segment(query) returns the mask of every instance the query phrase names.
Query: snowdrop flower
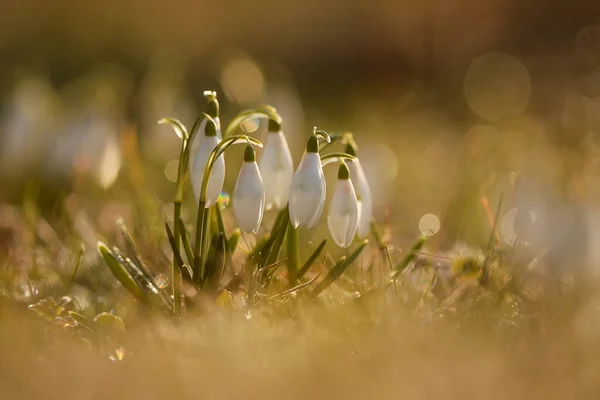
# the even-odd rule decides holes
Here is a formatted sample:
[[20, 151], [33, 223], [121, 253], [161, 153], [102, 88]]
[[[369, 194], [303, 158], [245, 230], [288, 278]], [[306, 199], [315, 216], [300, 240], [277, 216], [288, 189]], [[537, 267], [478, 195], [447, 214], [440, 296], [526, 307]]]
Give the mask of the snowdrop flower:
[[[219, 115], [219, 103], [216, 97], [216, 94], [212, 95], [205, 94], [208, 100], [206, 112], [215, 122], [216, 126], [216, 135], [218, 142], [222, 141], [221, 125]], [[196, 154], [199, 150], [202, 139], [204, 135], [201, 133], [205, 132], [208, 119], [205, 116], [199, 125], [197, 132], [194, 137], [191, 146], [191, 154]], [[190, 172], [192, 171], [193, 164], [189, 164]]]
[[281, 129], [281, 125], [273, 120], [269, 120], [269, 127], [267, 137], [261, 157], [258, 164], [264, 183], [266, 202], [265, 208], [268, 210], [274, 207], [279, 210], [285, 207], [287, 203], [294, 170], [292, 157], [285, 137]]
[[312, 228], [316, 225], [322, 214], [326, 195], [326, 184], [321, 163], [319, 152], [318, 137], [314, 135], [309, 138], [307, 143], [305, 152], [295, 173], [292, 179], [289, 198], [289, 210], [290, 220], [295, 229], [300, 226], [307, 228]]
[[[199, 135], [199, 148], [192, 165], [190, 174], [194, 193], [196, 200], [199, 201], [203, 175], [206, 168], [208, 159], [211, 153], [220, 142], [216, 135], [216, 124], [211, 120], [207, 120], [204, 131], [204, 135]], [[221, 154], [214, 164], [209, 179], [206, 194], [206, 209], [215, 204], [222, 190], [225, 176], [225, 164], [223, 155]]]
[[240, 170], [236, 184], [234, 188], [232, 200], [233, 204], [233, 213], [239, 228], [245, 232], [249, 232], [256, 233], [260, 227], [265, 203], [265, 190], [259, 169], [256, 160], [254, 149], [249, 143], [245, 149], [244, 162]]
[[[371, 190], [362, 167], [359, 160], [346, 160], [348, 168], [350, 172], [350, 177], [355, 189], [359, 202], [359, 220], [357, 232], [357, 237], [361, 239], [365, 238], [369, 233], [371, 217], [372, 217], [372, 199]], [[352, 144], [348, 144], [346, 147], [346, 153], [353, 156], [356, 156], [356, 150]]]
[[352, 183], [350, 179], [350, 171], [344, 162], [339, 167], [338, 178], [333, 197], [330, 203], [327, 219], [329, 230], [332, 237], [338, 246], [345, 248], [350, 246], [356, 234], [359, 218], [359, 207], [355, 191]]

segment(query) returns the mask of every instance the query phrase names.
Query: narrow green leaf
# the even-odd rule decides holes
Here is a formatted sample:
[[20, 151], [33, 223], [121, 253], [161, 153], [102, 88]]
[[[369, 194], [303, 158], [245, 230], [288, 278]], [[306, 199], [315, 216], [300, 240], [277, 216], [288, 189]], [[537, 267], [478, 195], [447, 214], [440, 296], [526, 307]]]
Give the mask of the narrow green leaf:
[[165, 222], [165, 227], [170, 246], [173, 251], [174, 258], [176, 262], [176, 266], [179, 268], [183, 278], [188, 281], [192, 281], [192, 276], [189, 269], [184, 268], [185, 264], [180, 254], [176, 248], [176, 243], [172, 232], [167, 222]]
[[147, 297], [145, 292], [127, 270], [115, 256], [111, 250], [102, 242], [98, 242], [97, 247], [99, 253], [106, 263], [114, 275], [127, 290], [137, 298], [147, 303]]
[[237, 227], [232, 234], [230, 236], [228, 242], [228, 246], [230, 253], [234, 253], [237, 248], [237, 246], [241, 237], [241, 230]]
[[288, 289], [280, 293], [278, 293], [270, 297], [269, 300], [272, 300], [296, 293], [308, 287], [319, 278], [320, 274], [320, 273], [308, 281], [304, 283], [298, 285], [294, 287]]
[[311, 293], [311, 297], [314, 298], [338, 279], [356, 259], [364, 249], [368, 243], [368, 240], [366, 240], [361, 243], [351, 255], [347, 257], [342, 257], [334, 266], [329, 272], [325, 278]]
[[130, 232], [126, 226], [122, 218], [118, 218], [115, 222], [119, 229], [125, 242], [125, 248], [128, 256], [132, 261], [140, 272], [144, 277], [146, 281], [153, 282], [153, 278], [150, 272], [144, 264], [141, 259], [141, 257], [132, 236]]
[[261, 261], [265, 261], [258, 264], [261, 266], [274, 264], [279, 256], [286, 232], [288, 227], [289, 219], [289, 214], [286, 207], [285, 211], [286, 211], [281, 219], [273, 237], [272, 238], [271, 246], [269, 248], [265, 248], [261, 256]]
[[190, 243], [189, 236], [186, 231], [184, 221], [180, 218], [178, 218], [177, 223], [179, 224], [179, 228], [181, 237], [183, 243], [184, 251], [185, 252], [188, 263], [192, 263], [193, 261], [193, 250]]
[[72, 273], [69, 281], [66, 288], [66, 293], [70, 293], [73, 284], [82, 261], [84, 252], [85, 252], [85, 245], [82, 243], [79, 250], [76, 263], [74, 269]]
[[297, 275], [297, 279], [299, 280], [300, 279], [308, 272], [312, 265], [320, 255], [325, 247], [326, 243], [327, 243], [327, 239], [324, 239], [309, 257], [300, 270]]
[[74, 311], [69, 311], [68, 313], [71, 318], [79, 325], [91, 331], [93, 331], [93, 321], [88, 320], [85, 316], [81, 314]]
[[294, 286], [297, 279], [297, 275], [299, 268], [300, 261], [299, 248], [299, 233], [298, 229], [293, 227], [292, 223], [288, 220], [287, 233], [287, 256], [288, 260], [287, 264], [288, 276], [288, 280], [291, 288]]
[[390, 277], [390, 279], [394, 279], [399, 274], [415, 259], [423, 247], [427, 239], [427, 236], [421, 236], [413, 245], [399, 264], [395, 268]]

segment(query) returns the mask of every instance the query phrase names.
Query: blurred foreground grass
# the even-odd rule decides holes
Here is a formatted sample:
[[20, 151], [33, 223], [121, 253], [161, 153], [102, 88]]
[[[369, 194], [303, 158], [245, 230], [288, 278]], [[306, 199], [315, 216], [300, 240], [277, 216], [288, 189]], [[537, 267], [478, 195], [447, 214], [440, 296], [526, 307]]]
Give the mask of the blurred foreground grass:
[[[376, 86], [368, 100], [358, 88], [341, 108], [354, 111], [345, 115], [323, 115], [327, 98], [303, 103], [289, 81], [267, 81], [261, 69], [247, 56], [234, 57], [220, 78], [230, 104], [250, 106], [262, 101], [272, 102], [284, 115], [293, 153], [298, 154], [308, 120], [353, 130], [374, 194], [377, 231], [366, 248], [342, 276], [313, 300], [305, 290], [287, 294], [287, 274], [276, 271], [272, 291], [254, 303], [247, 299], [248, 288], [228, 270], [230, 285], [208, 293], [186, 292], [191, 301], [186, 317], [177, 320], [140, 303], [120, 285], [96, 252], [97, 240], [126, 247], [115, 221], [121, 218], [133, 233], [140, 255], [158, 287], [169, 289], [173, 254], [164, 230], [165, 220], [173, 226], [173, 184], [179, 140], [154, 126], [155, 120], [171, 112], [188, 122], [194, 107], [177, 72], [152, 71], [135, 97], [138, 111], [133, 119], [124, 109], [130, 95], [127, 77], [110, 68], [56, 92], [42, 79], [28, 77], [16, 86], [3, 114], [2, 203], [0, 207], [0, 359], [2, 396], [8, 398], [242, 398], [368, 398], [596, 398], [598, 394], [600, 315], [597, 281], [600, 258], [597, 253], [599, 184], [596, 133], [600, 125], [594, 45], [580, 39], [583, 65], [565, 86], [551, 87], [548, 108], [528, 108], [535, 81], [527, 72], [540, 61], [532, 57], [523, 62], [504, 54], [487, 54], [472, 61], [459, 93], [465, 105], [447, 105], [423, 82], [412, 82], [390, 94]], [[302, 282], [315, 278], [320, 283], [335, 260], [348, 253], [329, 245]], [[312, 253], [326, 232], [321, 225], [314, 231], [301, 233], [303, 258]], [[233, 256], [238, 270], [257, 239], [245, 234]], [[194, 201], [186, 194], [183, 221], [194, 223]], [[432, 235], [412, 254], [410, 249], [420, 234]], [[260, 235], [272, 226], [276, 215], [267, 212]], [[226, 210], [226, 229], [233, 230], [230, 212]], [[582, 36], [594, 39], [595, 27]]]

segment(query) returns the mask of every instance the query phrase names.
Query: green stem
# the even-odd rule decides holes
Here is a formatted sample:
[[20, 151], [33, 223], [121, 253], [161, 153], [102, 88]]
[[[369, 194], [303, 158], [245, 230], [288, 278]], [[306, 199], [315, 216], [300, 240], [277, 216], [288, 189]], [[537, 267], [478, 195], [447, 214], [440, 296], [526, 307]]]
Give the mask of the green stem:
[[[181, 218], [182, 204], [185, 179], [187, 171], [187, 164], [185, 156], [186, 151], [189, 147], [189, 140], [183, 140], [179, 159], [178, 172], [176, 186], [176, 190], [174, 202], [174, 230], [173, 234], [175, 247], [174, 250], [179, 255], [181, 240], [181, 228], [178, 222]], [[173, 310], [174, 315], [180, 315], [181, 311], [181, 291], [182, 277], [180, 268], [177, 266], [175, 258], [173, 258], [172, 273], [172, 280]]]
[[288, 221], [287, 238], [287, 256], [288, 278], [289, 283], [290, 287], [294, 287], [295, 283], [297, 279], [297, 275], [299, 268], [299, 230], [293, 227], [292, 223]]
[[210, 215], [209, 210], [206, 209], [206, 193], [211, 172], [216, 161], [228, 147], [237, 143], [241, 143], [245, 144], [249, 142], [254, 145], [262, 147], [262, 143], [256, 139], [243, 135], [228, 137], [222, 141], [216, 146], [208, 157], [207, 164], [202, 177], [202, 182], [198, 204], [194, 250], [194, 267], [193, 269], [196, 283], [200, 284], [204, 276], [204, 263], [207, 257], [205, 249], [207, 240], [206, 229]]
[[203, 222], [202, 243], [202, 249], [200, 263], [200, 275], [203, 282], [206, 280], [206, 264], [208, 257], [212, 241], [211, 228], [211, 219], [212, 209], [209, 208], [205, 214], [205, 221]]
[[196, 226], [196, 231], [194, 247], [194, 257], [193, 264], [194, 262], [193, 270], [195, 283], [199, 285], [201, 284], [204, 271], [201, 271], [201, 253], [204, 248], [204, 227], [209, 216], [208, 211], [205, 206], [205, 200], [201, 199], [199, 202], [198, 211], [198, 216]]
[[[181, 311], [181, 284], [182, 278], [180, 270], [176, 264], [175, 256], [173, 259], [172, 274], [173, 306], [173, 312], [175, 315], [179, 315]], [[175, 250], [179, 255], [181, 240], [181, 233], [180, 226], [177, 222], [181, 217], [181, 213], [182, 205], [180, 201], [175, 201], [174, 206], [174, 234]]]

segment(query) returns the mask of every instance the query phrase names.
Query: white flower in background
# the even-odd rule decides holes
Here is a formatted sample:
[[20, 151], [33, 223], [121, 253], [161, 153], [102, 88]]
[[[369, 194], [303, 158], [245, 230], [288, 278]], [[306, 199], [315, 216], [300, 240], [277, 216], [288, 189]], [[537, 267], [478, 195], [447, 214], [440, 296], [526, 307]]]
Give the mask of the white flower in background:
[[318, 138], [314, 135], [309, 138], [307, 143], [305, 152], [295, 173], [292, 179], [289, 198], [289, 210], [290, 220], [295, 229], [299, 226], [307, 228], [313, 228], [317, 223], [321, 216], [323, 210], [326, 194], [326, 185], [319, 153], [319, 149]]
[[289, 193], [293, 175], [294, 174], [292, 157], [285, 137], [281, 129], [281, 125], [275, 121], [270, 120], [267, 137], [261, 157], [259, 161], [259, 167], [264, 183], [266, 199], [266, 203], [265, 208], [268, 210], [274, 207], [279, 210], [284, 208], [288, 201]]
[[240, 170], [236, 184], [233, 191], [232, 204], [234, 217], [240, 229], [247, 233], [251, 232], [256, 233], [260, 226], [263, 215], [265, 203], [265, 190], [259, 169], [256, 160], [255, 152], [252, 146], [248, 144], [245, 150], [244, 161]]
[[[211, 120], [207, 120], [203, 136], [198, 131], [198, 151], [192, 164], [190, 175], [196, 202], [200, 197], [200, 192], [202, 184], [203, 175], [206, 168], [208, 159], [211, 153], [220, 141], [216, 135], [216, 124]], [[211, 207], [217, 201], [222, 190], [225, 176], [225, 164], [223, 155], [221, 154], [214, 164], [209, 179], [206, 194], [206, 208]]]
[[330, 233], [336, 244], [342, 248], [346, 248], [350, 246], [356, 234], [359, 220], [359, 206], [355, 191], [350, 176], [350, 172], [346, 164], [342, 163], [339, 168], [338, 177], [333, 197], [329, 205], [327, 220]]
[[[357, 232], [357, 237], [361, 239], [365, 238], [369, 233], [372, 214], [372, 197], [371, 190], [362, 167], [359, 160], [355, 159], [356, 160], [347, 160], [347, 165], [350, 172], [350, 178], [354, 186], [359, 202], [359, 220]], [[346, 147], [346, 153], [356, 157], [356, 151], [352, 144], [348, 144]]]

